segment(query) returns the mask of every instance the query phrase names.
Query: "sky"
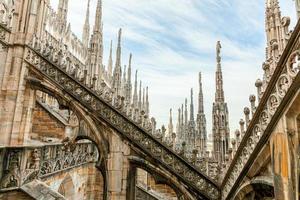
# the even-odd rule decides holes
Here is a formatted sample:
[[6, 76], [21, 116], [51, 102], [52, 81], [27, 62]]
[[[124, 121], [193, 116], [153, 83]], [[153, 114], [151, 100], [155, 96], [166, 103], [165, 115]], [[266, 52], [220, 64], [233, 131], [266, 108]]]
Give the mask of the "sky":
[[[173, 122], [176, 126], [178, 109], [184, 101], [185, 97], [190, 98], [190, 88], [194, 88], [194, 95], [195, 117], [197, 112], [198, 80], [198, 73], [202, 72], [204, 100], [204, 108], [207, 120], [207, 133], [211, 134], [212, 105], [215, 93], [216, 47], [216, 41], [220, 40], [222, 45], [221, 53], [225, 98], [229, 109], [230, 129], [232, 134], [239, 126], [238, 121], [244, 117], [243, 110], [244, 106], [250, 106], [249, 99], [249, 94], [256, 94], [256, 88], [254, 84], [257, 78], [261, 78], [263, 73], [261, 65], [264, 60], [266, 42], [264, 28], [265, 6], [265, 0], [103, 0], [104, 61], [107, 66], [110, 41], [112, 39], [115, 53], [118, 29], [122, 27], [122, 65], [128, 65], [129, 54], [133, 53], [133, 70], [138, 69], [138, 75], [142, 80], [144, 86], [149, 86], [149, 95], [151, 116], [155, 117], [159, 125], [165, 124], [167, 128], [169, 117], [169, 109], [173, 108]], [[87, 0], [71, 0], [69, 4], [68, 20], [71, 24], [72, 31], [81, 38], [87, 3]], [[291, 30], [296, 23], [294, 0], [280, 0], [282, 15], [291, 17]], [[91, 30], [93, 26], [97, 0], [91, 0], [90, 20]], [[58, 0], [50, 0], [53, 7], [57, 8]]]

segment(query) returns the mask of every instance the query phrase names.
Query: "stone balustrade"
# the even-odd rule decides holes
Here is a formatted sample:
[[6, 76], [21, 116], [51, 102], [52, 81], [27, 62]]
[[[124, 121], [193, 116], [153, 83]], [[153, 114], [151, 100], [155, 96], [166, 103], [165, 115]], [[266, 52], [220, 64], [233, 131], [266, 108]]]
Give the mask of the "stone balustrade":
[[97, 162], [99, 157], [97, 148], [92, 142], [79, 142], [74, 144], [55, 144], [39, 146], [5, 147], [0, 147], [0, 156], [2, 159], [0, 163], [1, 170], [0, 175], [0, 191], [5, 191], [19, 188], [23, 185], [37, 179], [41, 179], [56, 173], [84, 165], [84, 164]]

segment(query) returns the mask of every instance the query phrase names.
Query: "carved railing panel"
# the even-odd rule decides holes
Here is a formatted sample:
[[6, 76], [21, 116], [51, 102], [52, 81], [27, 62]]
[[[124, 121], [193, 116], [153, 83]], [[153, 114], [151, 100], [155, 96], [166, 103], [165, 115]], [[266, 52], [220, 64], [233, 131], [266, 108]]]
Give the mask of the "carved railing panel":
[[[161, 164], [186, 184], [200, 195], [202, 195], [210, 199], [218, 199], [220, 193], [217, 184], [205, 175], [191, 164], [165, 145], [160, 141], [153, 137], [149, 131], [139, 126], [115, 108], [107, 103], [112, 100], [108, 98], [104, 100], [100, 95], [105, 94], [103, 91], [96, 91], [92, 90], [77, 80], [76, 72], [69, 75], [66, 71], [66, 67], [61, 67], [49, 60], [49, 55], [43, 57], [43, 52], [47, 52], [47, 49], [42, 51], [39, 49], [36, 50], [29, 46], [28, 46], [26, 51], [25, 60], [29, 63], [29, 68], [36, 73], [40, 73], [53, 83], [62, 89], [88, 109], [98, 120], [104, 120], [120, 133], [132, 143], [141, 149], [159, 163]], [[122, 104], [120, 101], [120, 108], [122, 108]]]
[[6, 147], [0, 148], [0, 152], [2, 160], [1, 161], [0, 191], [10, 190], [19, 188], [23, 185], [35, 179], [42, 178], [53, 174], [59, 172], [84, 165], [84, 164], [97, 162], [99, 155], [96, 146], [90, 142], [80, 142], [70, 146], [62, 144], [38, 146], [18, 147]]
[[233, 188], [237, 186], [244, 176], [247, 169], [251, 164], [264, 145], [271, 133], [273, 127], [277, 119], [282, 115], [282, 110], [292, 97], [295, 91], [299, 89], [300, 53], [300, 36], [299, 38], [300, 28], [299, 22], [294, 31], [286, 48], [281, 56], [277, 66], [262, 98], [251, 121], [233, 160], [228, 169], [222, 184], [222, 199], [229, 199]]

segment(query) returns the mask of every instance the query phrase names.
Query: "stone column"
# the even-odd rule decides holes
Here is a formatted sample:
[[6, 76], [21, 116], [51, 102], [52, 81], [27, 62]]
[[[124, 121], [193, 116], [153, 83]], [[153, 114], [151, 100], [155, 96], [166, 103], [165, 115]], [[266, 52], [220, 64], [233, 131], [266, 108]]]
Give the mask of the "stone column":
[[271, 157], [271, 162], [273, 173], [274, 181], [274, 185], [275, 199], [286, 200], [294, 200], [293, 189], [291, 175], [291, 164], [289, 148], [288, 143], [288, 134], [286, 130], [285, 124], [285, 120], [281, 119], [278, 123], [277, 127], [272, 134], [270, 139]]
[[112, 133], [109, 139], [110, 147], [110, 152], [108, 156], [108, 179], [109, 177], [108, 186], [108, 190], [110, 198], [110, 200], [126, 200], [127, 181], [129, 170], [129, 161], [127, 157], [130, 153], [130, 147], [122, 141], [120, 137], [115, 133]]

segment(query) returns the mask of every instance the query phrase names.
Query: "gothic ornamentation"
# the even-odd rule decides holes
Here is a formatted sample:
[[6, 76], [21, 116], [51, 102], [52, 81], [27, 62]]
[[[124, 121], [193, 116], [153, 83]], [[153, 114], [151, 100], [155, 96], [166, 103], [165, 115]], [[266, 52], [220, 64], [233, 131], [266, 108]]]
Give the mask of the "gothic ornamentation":
[[[181, 176], [194, 187], [203, 194], [205, 194], [212, 199], [217, 199], [219, 195], [218, 189], [215, 183], [206, 178], [197, 170], [177, 155], [170, 149], [152, 137], [150, 130], [148, 133], [145, 129], [134, 123], [118, 111], [114, 109], [103, 100], [103, 96], [96, 96], [96, 93], [85, 87], [78, 81], [78, 77], [70, 75], [71, 71], [66, 71], [53, 63], [49, 62], [48, 58], [44, 58], [42, 50], [39, 53], [29, 47], [28, 46], [26, 60], [30, 66], [32, 66], [50, 78], [55, 83], [75, 98], [92, 111], [94, 111], [93, 108], [98, 107], [97, 112], [93, 112], [98, 117], [102, 119], [106, 119], [110, 124], [139, 146], [147, 139], [147, 143], [149, 143], [150, 149], [143, 149], [147, 152], [152, 155], [162, 163], [169, 169], [175, 172], [175, 174], [180, 171]], [[44, 171], [49, 173], [50, 168], [54, 166], [54, 170], [63, 167], [62, 163], [56, 165], [56, 169], [54, 162], [45, 164], [46, 161], [42, 163]], [[191, 171], [195, 175], [195, 179], [191, 180], [185, 176], [187, 171]], [[35, 60], [40, 60], [36, 63], [45, 63], [44, 65], [36, 64]], [[203, 184], [199, 184], [199, 180], [202, 180]], [[208, 188], [212, 188], [209, 191]]]
[[[5, 149], [6, 153], [4, 164], [2, 169], [4, 173], [0, 183], [0, 191], [3, 190], [18, 188], [23, 184], [25, 184], [35, 179], [44, 177], [57, 172], [68, 169], [80, 166], [87, 163], [98, 162], [98, 154], [96, 148], [94, 144], [90, 142], [83, 142], [79, 143], [76, 143], [73, 152], [63, 144], [57, 145], [52, 145], [32, 147], [22, 147], [13, 149], [9, 147]], [[23, 160], [26, 161], [24, 165], [20, 164]]]

